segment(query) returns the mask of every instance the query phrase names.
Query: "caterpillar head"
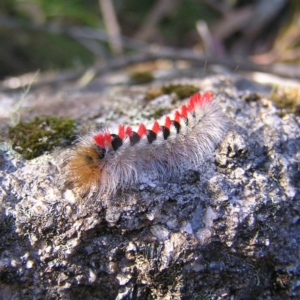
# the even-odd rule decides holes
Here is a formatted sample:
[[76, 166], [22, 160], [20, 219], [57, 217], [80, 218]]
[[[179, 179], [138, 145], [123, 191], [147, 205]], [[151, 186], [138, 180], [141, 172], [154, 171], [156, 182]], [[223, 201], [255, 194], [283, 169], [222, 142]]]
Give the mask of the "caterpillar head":
[[69, 159], [68, 164], [68, 168], [70, 180], [74, 185], [74, 186], [80, 190], [82, 194], [86, 194], [91, 190], [97, 188], [101, 182], [102, 172], [103, 168], [105, 164], [105, 154], [106, 150], [100, 147], [95, 144], [87, 144], [83, 143], [78, 145]]

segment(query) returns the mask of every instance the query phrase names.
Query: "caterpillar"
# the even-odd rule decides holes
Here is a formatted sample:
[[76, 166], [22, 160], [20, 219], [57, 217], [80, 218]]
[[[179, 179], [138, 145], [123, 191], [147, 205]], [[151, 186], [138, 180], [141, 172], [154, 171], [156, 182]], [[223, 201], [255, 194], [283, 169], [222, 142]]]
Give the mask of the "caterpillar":
[[118, 189], [122, 190], [137, 182], [142, 173], [149, 171], [154, 172], [159, 178], [167, 178], [176, 172], [189, 169], [202, 162], [205, 158], [223, 138], [228, 128], [228, 121], [221, 111], [216, 98], [210, 91], [203, 94], [199, 93], [192, 95], [189, 100], [171, 114], [154, 123], [148, 127], [142, 124], [135, 128], [131, 126], [119, 125], [117, 134], [111, 132], [107, 129], [92, 133], [79, 139], [68, 160], [68, 179], [84, 194], [95, 192], [100, 196], [105, 193], [110, 195], [115, 193]]

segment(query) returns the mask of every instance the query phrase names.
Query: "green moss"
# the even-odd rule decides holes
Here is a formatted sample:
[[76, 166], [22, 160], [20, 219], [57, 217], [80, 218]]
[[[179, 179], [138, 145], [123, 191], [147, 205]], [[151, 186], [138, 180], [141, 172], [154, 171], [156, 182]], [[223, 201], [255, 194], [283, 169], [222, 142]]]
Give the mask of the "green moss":
[[180, 99], [184, 99], [189, 97], [195, 93], [199, 92], [199, 89], [196, 87], [192, 85], [191, 85], [172, 84], [165, 86], [162, 87], [162, 92], [165, 94], [170, 94], [175, 93]]
[[43, 152], [51, 150], [55, 146], [61, 145], [65, 144], [72, 139], [74, 133], [74, 129], [75, 125], [73, 119], [53, 117], [36, 117], [33, 121], [29, 122], [21, 122], [14, 127], [9, 129], [9, 136], [12, 142], [12, 145], [15, 150], [23, 155], [27, 159], [32, 159], [41, 155]]
[[130, 75], [131, 79], [131, 81], [135, 84], [142, 84], [152, 82], [154, 78], [151, 72], [147, 71], [137, 71], [135, 72], [134, 72]]
[[276, 107], [282, 110], [282, 115], [286, 114], [287, 113], [293, 113], [297, 115], [300, 115], [300, 90], [299, 88], [289, 87], [284, 87], [274, 86], [271, 92], [270, 96], [270, 100], [271, 100], [275, 103]]
[[[179, 99], [185, 99], [198, 92], [200, 92], [198, 88], [192, 85], [171, 84], [166, 86], [150, 88], [146, 93], [145, 95], [145, 99], [146, 101], [150, 101], [164, 94], [170, 94], [174, 93], [176, 94], [178, 98], [177, 98], [173, 99], [172, 100], [171, 104], [175, 104], [178, 100], [179, 97]], [[152, 115], [147, 117], [153, 117], [154, 119], [158, 119], [162, 116], [168, 112], [164, 109], [160, 108], [158, 108]]]

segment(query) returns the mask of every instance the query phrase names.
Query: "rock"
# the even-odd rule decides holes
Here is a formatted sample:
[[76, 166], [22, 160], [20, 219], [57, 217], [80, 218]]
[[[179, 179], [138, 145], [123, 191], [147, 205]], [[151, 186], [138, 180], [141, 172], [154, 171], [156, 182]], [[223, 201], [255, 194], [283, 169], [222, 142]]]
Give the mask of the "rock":
[[[162, 182], [155, 178], [141, 178], [141, 182], [112, 197], [82, 198], [71, 187], [64, 184], [64, 160], [69, 154], [69, 148], [56, 149], [30, 161], [26, 161], [12, 149], [7, 139], [0, 146], [0, 283], [1, 299], [204, 299], [210, 293], [214, 299], [279, 299], [300, 298], [299, 283], [300, 200], [299, 195], [300, 179], [300, 134], [299, 117], [291, 114], [281, 116], [275, 106], [265, 97], [246, 102], [245, 92], [239, 91], [235, 85], [240, 79], [239, 75], [221, 76], [214, 75], [205, 79], [188, 79], [173, 81], [191, 84], [213, 91], [220, 99], [220, 106], [231, 122], [231, 129], [212, 155], [202, 164]], [[135, 123], [152, 114], [158, 105], [170, 111], [181, 103], [176, 98], [166, 95], [148, 103], [142, 100], [148, 87], [108, 87], [99, 91], [95, 81], [91, 91], [86, 87], [81, 89], [73, 85], [67, 85], [58, 90], [37, 90], [32, 92], [27, 100], [27, 107], [38, 105], [35, 113], [59, 111], [60, 115], [72, 116], [81, 124], [90, 119], [105, 119], [108, 126], [132, 122], [131, 116], [135, 114]], [[53, 104], [44, 101], [53, 92]], [[58, 110], [60, 101], [65, 101], [62, 110]], [[25, 118], [29, 115], [25, 108], [21, 115]], [[43, 100], [37, 105], [38, 98]], [[85, 130], [82, 124], [79, 130]]]

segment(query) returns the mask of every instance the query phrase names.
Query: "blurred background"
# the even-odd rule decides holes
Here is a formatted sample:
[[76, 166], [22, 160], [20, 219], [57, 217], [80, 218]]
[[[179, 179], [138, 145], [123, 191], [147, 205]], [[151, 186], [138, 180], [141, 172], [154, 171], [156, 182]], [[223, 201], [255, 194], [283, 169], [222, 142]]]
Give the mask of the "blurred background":
[[233, 57], [252, 61], [258, 64], [271, 64], [275, 62], [282, 62], [299, 65], [300, 59], [300, 0], [130, 0], [0, 0], [0, 80], [12, 76], [16, 76], [37, 70], [46, 71], [84, 67], [102, 63], [117, 56], [139, 53], [146, 53], [152, 49], [165, 50], [175, 49], [179, 51], [184, 49], [210, 57], [226, 58]]

